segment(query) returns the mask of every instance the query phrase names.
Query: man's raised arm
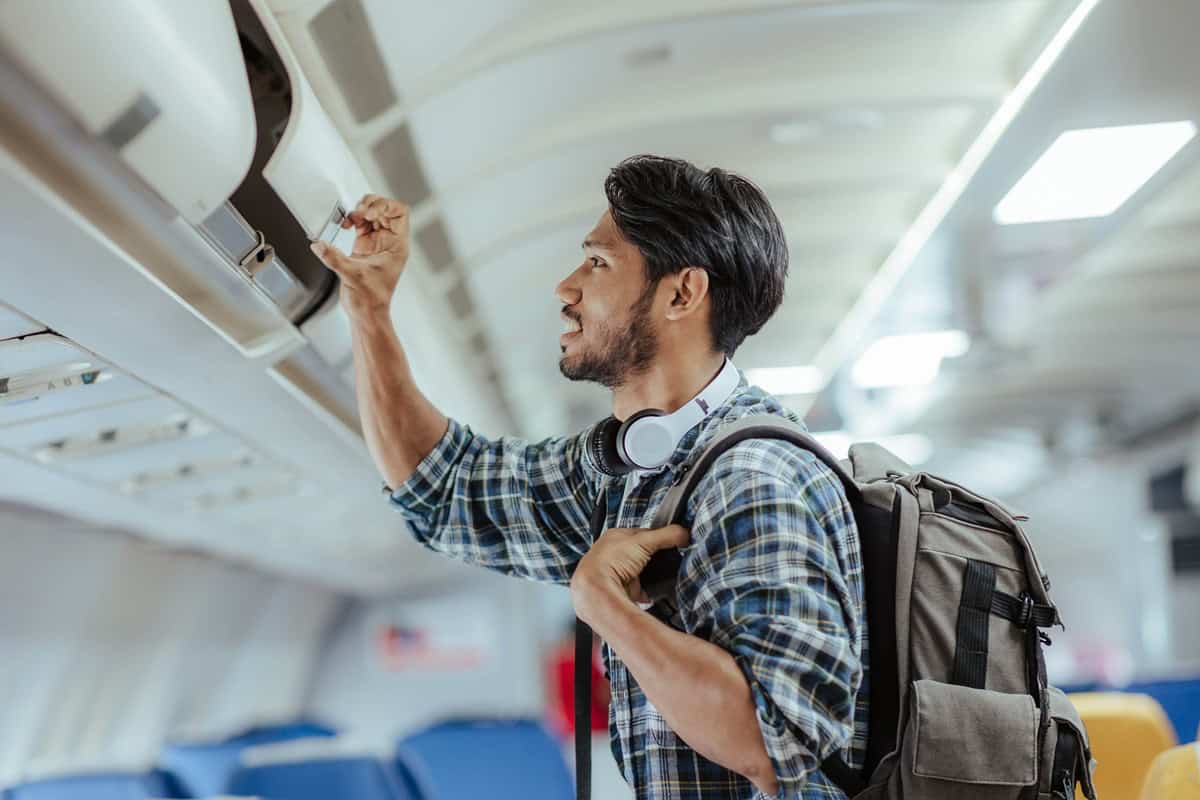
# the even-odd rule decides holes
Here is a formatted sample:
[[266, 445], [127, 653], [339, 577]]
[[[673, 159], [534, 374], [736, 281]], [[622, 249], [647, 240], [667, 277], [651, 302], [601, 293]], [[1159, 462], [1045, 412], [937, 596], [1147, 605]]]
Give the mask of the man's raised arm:
[[549, 439], [533, 444], [507, 437], [490, 440], [445, 417], [416, 387], [403, 347], [389, 317], [390, 304], [409, 252], [408, 207], [394, 200], [368, 195], [348, 217], [345, 227], [355, 226], [358, 235], [351, 255], [317, 243], [312, 249], [341, 279], [341, 302], [352, 321], [357, 396], [364, 433], [371, 455], [392, 492], [390, 503], [406, 517], [411, 532], [422, 543], [446, 555], [495, 570], [538, 580], [567, 583], [576, 563], [590, 545], [588, 518], [599, 488], [583, 462], [587, 430], [574, 437]]
[[340, 301], [351, 321], [359, 414], [368, 448], [382, 476], [391, 487], [400, 485], [413, 474], [421, 460], [431, 452], [447, 430], [448, 420], [420, 391], [413, 378], [408, 360], [390, 317], [390, 304], [409, 255], [409, 209], [402, 202], [367, 194], [342, 225], [356, 228], [357, 236], [351, 255], [319, 242], [311, 247], [324, 264], [341, 278]]

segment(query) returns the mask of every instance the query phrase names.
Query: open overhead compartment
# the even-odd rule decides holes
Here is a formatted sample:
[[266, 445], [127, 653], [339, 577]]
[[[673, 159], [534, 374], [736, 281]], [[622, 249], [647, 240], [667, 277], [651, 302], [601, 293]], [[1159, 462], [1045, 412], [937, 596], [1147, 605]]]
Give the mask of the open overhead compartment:
[[[50, 1], [33, 16], [8, 5], [0, 10], [0, 111], [6, 120], [4, 145], [10, 156], [130, 257], [130, 263], [232, 344], [243, 357], [261, 362], [276, 380], [344, 438], [360, 439], [351, 381], [347, 379], [351, 343], [348, 323], [337, 302], [337, 279], [309, 251], [309, 241], [322, 238], [350, 250], [355, 235], [339, 226], [345, 214], [369, 188], [362, 171], [313, 94], [264, 4], [256, 2], [164, 4], [137, 0], [95, 6]], [[0, 332], [27, 333], [8, 316], [0, 317]]]

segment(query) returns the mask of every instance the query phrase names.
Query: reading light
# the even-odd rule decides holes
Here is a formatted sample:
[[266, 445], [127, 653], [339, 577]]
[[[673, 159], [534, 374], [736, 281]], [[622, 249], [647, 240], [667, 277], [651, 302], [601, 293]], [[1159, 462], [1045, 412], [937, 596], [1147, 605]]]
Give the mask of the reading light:
[[0, 377], [0, 405], [21, 402], [31, 402], [47, 394], [67, 389], [75, 389], [98, 384], [110, 380], [114, 374], [85, 361], [48, 369], [34, 370], [8, 377]]
[[140, 424], [100, 430], [94, 433], [72, 436], [47, 442], [32, 451], [33, 457], [45, 464], [57, 464], [105, 455], [109, 453], [131, 448], [148, 446], [206, 435], [214, 430], [210, 423], [186, 414], [174, 414], [168, 418]]
[[1191, 120], [1155, 124], [1073, 130], [1062, 133], [995, 208], [994, 217], [997, 224], [1006, 225], [1105, 217], [1116, 211], [1196, 136], [1197, 128]]

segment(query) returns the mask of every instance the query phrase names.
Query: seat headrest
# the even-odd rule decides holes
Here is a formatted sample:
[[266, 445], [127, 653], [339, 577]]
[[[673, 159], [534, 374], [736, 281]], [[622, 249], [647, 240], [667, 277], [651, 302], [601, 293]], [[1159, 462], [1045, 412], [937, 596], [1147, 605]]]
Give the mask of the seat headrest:
[[276, 742], [248, 747], [240, 753], [240, 761], [243, 766], [250, 767], [324, 760], [360, 758], [385, 758], [391, 753], [387, 743], [376, 743], [349, 736], [335, 736], [297, 739], [283, 742]]

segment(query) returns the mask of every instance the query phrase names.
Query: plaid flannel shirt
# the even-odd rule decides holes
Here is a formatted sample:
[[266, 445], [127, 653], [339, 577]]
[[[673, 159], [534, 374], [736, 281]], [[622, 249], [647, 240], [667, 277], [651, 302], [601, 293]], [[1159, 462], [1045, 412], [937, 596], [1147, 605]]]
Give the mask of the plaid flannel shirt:
[[[835, 751], [856, 768], [866, 753], [867, 638], [861, 557], [852, 513], [838, 479], [810, 454], [784, 441], [750, 440], [737, 445], [717, 460], [692, 497], [686, 520], [693, 540], [685, 552], [675, 596], [648, 611], [675, 628], [711, 641], [731, 653], [750, 685], [765, 746], [780, 782], [779, 798], [845, 798], [818, 768]], [[594, 469], [586, 450], [587, 430], [577, 436], [549, 439], [533, 444], [506, 437], [491, 441], [452, 420], [442, 440], [390, 499], [419, 541], [435, 551], [507, 574], [565, 585], [590, 544], [589, 516], [602, 491], [607, 499], [606, 527], [645, 528], [681, 469], [696, 462], [704, 445], [722, 425], [751, 414], [778, 414], [799, 422], [798, 417], [743, 377], [733, 395], [686, 434], [664, 468], [613, 479]], [[610, 727], [613, 755], [639, 800], [748, 800], [765, 797], [747, 779], [700, 756], [672, 731], [618, 657], [606, 646], [603, 653], [611, 686]]]

